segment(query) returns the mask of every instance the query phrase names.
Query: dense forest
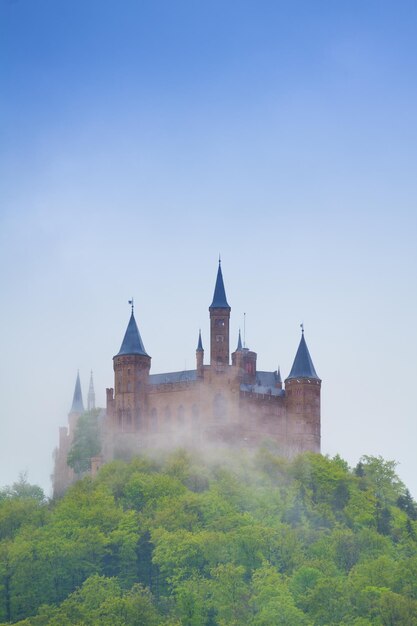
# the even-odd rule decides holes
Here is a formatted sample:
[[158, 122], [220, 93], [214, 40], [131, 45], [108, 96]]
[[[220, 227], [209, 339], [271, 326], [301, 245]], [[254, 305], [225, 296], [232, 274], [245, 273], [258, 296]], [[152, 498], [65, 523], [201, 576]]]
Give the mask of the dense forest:
[[87, 476], [76, 483], [60, 500], [47, 501], [39, 488], [28, 484], [24, 476], [12, 486], [0, 490], [0, 623], [24, 626], [154, 626], [235, 626], [384, 625], [407, 626], [417, 624], [417, 507], [403, 483], [397, 478], [394, 462], [366, 456], [352, 470], [340, 457], [330, 458], [309, 452], [289, 461], [279, 457], [267, 444], [254, 454], [230, 452], [209, 461], [180, 450], [160, 458], [140, 457], [127, 462], [116, 461], [103, 467], [94, 480]]

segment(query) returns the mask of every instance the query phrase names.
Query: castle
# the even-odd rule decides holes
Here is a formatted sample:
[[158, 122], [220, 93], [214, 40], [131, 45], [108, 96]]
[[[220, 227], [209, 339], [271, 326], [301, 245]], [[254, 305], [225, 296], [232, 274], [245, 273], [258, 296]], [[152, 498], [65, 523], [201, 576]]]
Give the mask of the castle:
[[[101, 454], [91, 460], [90, 467], [93, 474], [101, 464], [114, 458], [125, 457], [143, 450], [167, 445], [198, 446], [225, 444], [237, 446], [255, 446], [265, 439], [272, 439], [283, 454], [289, 456], [308, 450], [320, 453], [320, 401], [321, 381], [316, 372], [306, 344], [303, 330], [292, 367], [283, 387], [280, 371], [270, 372], [257, 370], [257, 354], [242, 344], [240, 330], [235, 351], [230, 356], [230, 340], [229, 325], [231, 308], [227, 301], [220, 260], [210, 310], [210, 364], [204, 364], [204, 350], [200, 331], [196, 353], [196, 369], [151, 375], [151, 358], [146, 351], [134, 315], [133, 300], [131, 316], [119, 352], [113, 357], [114, 387], [106, 390], [107, 406], [99, 412]], [[68, 417], [69, 426], [60, 428], [59, 446], [55, 452], [55, 465], [53, 479], [55, 496], [62, 493], [76, 477], [67, 464], [67, 456], [73, 441], [78, 419], [84, 412], [79, 375], [77, 375], [72, 407]], [[88, 410], [96, 408], [93, 381], [91, 376], [88, 397]]]

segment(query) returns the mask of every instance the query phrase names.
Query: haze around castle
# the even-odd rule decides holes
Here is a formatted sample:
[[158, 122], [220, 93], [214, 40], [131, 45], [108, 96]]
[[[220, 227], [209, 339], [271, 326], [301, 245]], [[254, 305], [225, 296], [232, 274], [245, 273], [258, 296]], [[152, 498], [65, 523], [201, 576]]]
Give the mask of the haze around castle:
[[213, 271], [220, 253], [231, 313], [231, 345], [245, 322], [245, 344], [258, 354], [258, 369], [289, 374], [303, 322], [317, 373], [323, 381], [321, 423], [323, 454], [339, 454], [354, 466], [364, 453], [398, 461], [398, 474], [417, 497], [417, 418], [414, 397], [416, 340], [417, 130], [415, 4], [379, 2], [313, 6], [308, 2], [194, 6], [190, 2], [125, 4], [123, 12], [116, 4], [33, 2], [0, 2], [0, 53], [8, 62], [0, 67], [1, 103], [0, 186], [1, 358], [0, 485], [11, 484], [23, 470], [50, 494], [53, 450], [58, 442], [58, 427], [66, 423], [78, 369], [85, 399], [92, 368], [97, 405], [105, 407], [105, 388], [113, 385], [112, 358], [117, 352], [130, 315], [129, 299], [135, 298], [135, 315], [155, 373], [193, 369], [199, 328], [206, 345], [209, 335], [208, 307], [213, 288]]

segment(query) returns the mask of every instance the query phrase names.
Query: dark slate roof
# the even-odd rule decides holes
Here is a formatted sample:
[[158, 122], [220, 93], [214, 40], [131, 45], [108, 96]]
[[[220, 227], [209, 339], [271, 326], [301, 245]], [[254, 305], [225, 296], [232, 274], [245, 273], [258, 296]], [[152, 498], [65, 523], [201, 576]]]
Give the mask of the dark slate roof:
[[320, 380], [315, 370], [304, 336], [304, 332], [303, 330], [301, 339], [295, 358], [291, 371], [287, 379], [302, 378], [308, 378]]
[[153, 385], [165, 384], [169, 384], [181, 382], [190, 382], [197, 381], [197, 370], [183, 370], [185, 371], [163, 373], [159, 374], [151, 374], [149, 377], [149, 383]]
[[276, 387], [276, 383], [278, 382], [277, 374], [276, 372], [256, 371], [256, 382], [253, 384], [241, 384], [240, 389], [247, 392], [265, 395], [280, 396], [285, 396], [285, 391]]
[[219, 265], [218, 270], [215, 287], [213, 298], [210, 308], [219, 308], [232, 309], [227, 302], [225, 290], [221, 268], [221, 264], [219, 260]]
[[197, 351], [204, 351], [202, 343], [201, 333], [201, 329], [199, 332], [198, 344], [197, 347]]
[[83, 403], [81, 387], [80, 382], [79, 371], [77, 375], [74, 392], [71, 410], [70, 409], [70, 413], [84, 413], [84, 407]]
[[146, 352], [143, 343], [135, 320], [133, 310], [130, 318], [127, 328], [120, 350], [116, 356], [136, 354], [145, 356], [149, 356]]
[[241, 335], [240, 328], [239, 330], [238, 341], [236, 351], [240, 351], [242, 350], [242, 346]]

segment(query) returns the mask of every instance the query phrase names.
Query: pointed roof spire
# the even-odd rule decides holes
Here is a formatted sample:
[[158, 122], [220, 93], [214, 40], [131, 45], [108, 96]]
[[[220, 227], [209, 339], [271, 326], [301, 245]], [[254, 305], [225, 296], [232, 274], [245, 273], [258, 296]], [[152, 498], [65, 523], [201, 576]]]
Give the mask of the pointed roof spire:
[[79, 372], [78, 370], [75, 386], [72, 404], [71, 408], [70, 413], [84, 413], [84, 408], [82, 396], [81, 386], [80, 381]]
[[[119, 351], [116, 356], [136, 354], [146, 356], [150, 356], [146, 353], [137, 325], [135, 319], [132, 305], [132, 310], [131, 315], [125, 334], [121, 347]], [[129, 304], [133, 304], [130, 300]]]
[[304, 336], [304, 329], [303, 324], [301, 326], [302, 330], [302, 334], [300, 342], [294, 361], [292, 368], [288, 377], [288, 379], [299, 378], [308, 378], [320, 380], [315, 370]]
[[219, 308], [232, 309], [227, 302], [224, 285], [221, 267], [221, 260], [219, 255], [219, 263], [218, 270], [215, 287], [213, 298], [210, 308]]
[[282, 383], [282, 379], [280, 370], [280, 366], [278, 366], [278, 369], [276, 375], [276, 382], [278, 383]]
[[242, 349], [241, 332], [239, 328], [238, 341], [236, 351], [241, 351]]
[[202, 343], [201, 333], [201, 329], [199, 329], [199, 336], [198, 340], [197, 351], [204, 351]]
[[95, 395], [93, 379], [93, 372], [91, 369], [89, 388], [87, 402], [87, 410], [90, 411], [94, 409], [95, 409]]

